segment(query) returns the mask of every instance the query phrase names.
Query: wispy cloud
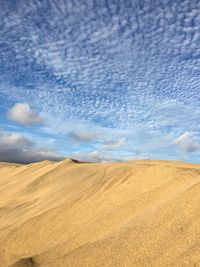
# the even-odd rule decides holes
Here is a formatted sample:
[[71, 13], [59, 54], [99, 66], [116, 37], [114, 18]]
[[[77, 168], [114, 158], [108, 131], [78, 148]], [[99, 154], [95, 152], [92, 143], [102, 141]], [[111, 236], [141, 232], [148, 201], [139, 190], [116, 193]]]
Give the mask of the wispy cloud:
[[184, 151], [188, 153], [191, 153], [196, 151], [199, 150], [199, 146], [194, 139], [194, 133], [190, 132], [186, 132], [180, 135], [180, 136], [176, 138], [175, 143], [176, 144]]

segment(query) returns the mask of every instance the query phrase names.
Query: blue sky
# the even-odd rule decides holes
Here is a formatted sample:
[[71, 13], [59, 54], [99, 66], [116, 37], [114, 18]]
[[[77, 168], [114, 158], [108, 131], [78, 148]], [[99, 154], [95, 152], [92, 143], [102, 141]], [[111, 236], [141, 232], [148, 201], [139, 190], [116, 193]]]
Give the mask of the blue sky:
[[199, 162], [200, 144], [200, 2], [195, 0], [172, 1], [162, 0], [155, 1], [145, 0], [124, 1], [62, 0], [30, 0], [6, 1], [0, 0], [0, 7], [0, 140], [0, 160], [26, 162], [41, 160], [46, 158], [59, 160], [63, 157], [76, 157], [82, 159], [103, 161], [147, 158], [154, 159], [169, 159]]

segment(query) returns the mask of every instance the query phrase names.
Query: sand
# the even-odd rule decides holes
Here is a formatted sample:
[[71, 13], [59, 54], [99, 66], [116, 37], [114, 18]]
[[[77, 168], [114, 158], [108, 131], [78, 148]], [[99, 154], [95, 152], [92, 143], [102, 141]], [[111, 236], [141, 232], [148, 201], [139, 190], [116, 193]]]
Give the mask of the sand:
[[47, 161], [26, 165], [0, 163], [0, 267], [21, 267], [30, 266], [53, 267], [86, 267], [119, 266], [151, 266], [155, 267], [170, 266], [200, 266], [200, 165], [187, 163], [164, 161], [131, 161], [124, 163], [80, 163], [69, 160], [56, 163]]

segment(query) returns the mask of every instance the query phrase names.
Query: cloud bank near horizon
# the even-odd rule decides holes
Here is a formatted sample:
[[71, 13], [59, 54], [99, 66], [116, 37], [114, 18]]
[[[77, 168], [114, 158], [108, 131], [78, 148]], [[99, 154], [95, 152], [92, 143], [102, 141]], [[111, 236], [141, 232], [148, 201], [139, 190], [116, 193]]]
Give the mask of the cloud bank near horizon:
[[2, 161], [18, 163], [24, 163], [24, 164], [46, 160], [59, 161], [65, 158], [60, 155], [60, 154], [46, 147], [41, 147], [36, 144], [38, 143], [36, 143], [24, 136], [18, 133], [17, 133], [0, 132], [0, 162]]

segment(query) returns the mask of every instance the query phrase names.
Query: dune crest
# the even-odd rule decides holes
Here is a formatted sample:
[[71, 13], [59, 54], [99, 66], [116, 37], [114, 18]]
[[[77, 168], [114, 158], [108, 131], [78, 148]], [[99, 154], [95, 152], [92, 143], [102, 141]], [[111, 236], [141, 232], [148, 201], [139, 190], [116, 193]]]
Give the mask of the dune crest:
[[200, 165], [180, 162], [142, 160], [114, 163], [92, 163], [76, 164], [80, 161], [70, 159], [60, 162], [53, 162], [45, 161], [27, 165], [0, 163], [0, 267], [15, 267], [36, 266], [47, 267], [122, 266], [160, 266], [200, 266]]

